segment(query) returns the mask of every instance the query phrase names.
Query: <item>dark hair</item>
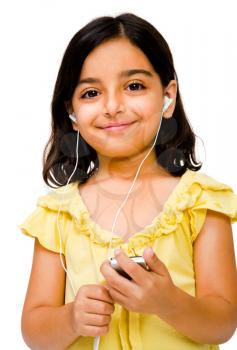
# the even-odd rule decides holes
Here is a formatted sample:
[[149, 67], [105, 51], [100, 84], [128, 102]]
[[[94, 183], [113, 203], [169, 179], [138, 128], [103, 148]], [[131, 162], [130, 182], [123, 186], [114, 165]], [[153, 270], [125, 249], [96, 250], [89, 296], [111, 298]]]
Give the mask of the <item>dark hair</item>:
[[[161, 166], [174, 176], [181, 176], [187, 168], [196, 171], [200, 169], [202, 164], [197, 162], [195, 152], [195, 136], [185, 114], [179, 90], [178, 79], [174, 66], [172, 55], [167, 42], [154, 26], [145, 20], [131, 13], [124, 13], [116, 17], [105, 16], [96, 18], [87, 24], [73, 36], [64, 54], [55, 85], [51, 106], [52, 110], [52, 128], [50, 137], [44, 149], [43, 156], [43, 178], [47, 185], [51, 186], [49, 181], [53, 183], [56, 187], [65, 185], [75, 166], [77, 131], [73, 130], [71, 121], [68, 117], [66, 103], [70, 102], [79, 79], [83, 63], [90, 52], [100, 44], [113, 38], [125, 37], [143, 51], [160, 77], [163, 87], [167, 86], [171, 80], [176, 79], [177, 83], [177, 90], [176, 105], [172, 118], [167, 119], [163, 118], [155, 149], [157, 160]], [[69, 182], [77, 181], [84, 182], [98, 169], [98, 159], [96, 151], [80, 136], [78, 151], [79, 156], [77, 169]]]

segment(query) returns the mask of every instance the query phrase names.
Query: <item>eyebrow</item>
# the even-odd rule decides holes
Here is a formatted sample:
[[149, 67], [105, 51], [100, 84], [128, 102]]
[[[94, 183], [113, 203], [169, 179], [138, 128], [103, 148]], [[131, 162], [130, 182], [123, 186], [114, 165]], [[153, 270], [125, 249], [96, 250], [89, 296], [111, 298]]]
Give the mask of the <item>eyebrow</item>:
[[[150, 71], [143, 69], [129, 69], [131, 70], [127, 70], [120, 72], [119, 77], [129, 77], [136, 74], [143, 74], [150, 78], [151, 78], [154, 76]], [[99, 83], [102, 81], [98, 78], [95, 78], [90, 77], [83, 79], [79, 80], [78, 85], [84, 84], [87, 83]]]

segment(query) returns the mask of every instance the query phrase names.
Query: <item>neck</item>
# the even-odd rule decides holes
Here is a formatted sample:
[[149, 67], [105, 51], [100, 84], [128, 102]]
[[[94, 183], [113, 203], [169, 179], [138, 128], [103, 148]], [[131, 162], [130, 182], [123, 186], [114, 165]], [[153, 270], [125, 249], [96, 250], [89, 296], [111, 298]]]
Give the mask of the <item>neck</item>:
[[[122, 182], [130, 182], [134, 179], [140, 165], [147, 153], [147, 151], [134, 157], [120, 158], [110, 158], [98, 155], [99, 161], [99, 169], [96, 175], [96, 181], [103, 181], [107, 179], [110, 179]], [[157, 162], [156, 156], [154, 150], [146, 159], [143, 163], [140, 169], [137, 180], [138, 182], [153, 176], [156, 175], [167, 175], [167, 173]]]

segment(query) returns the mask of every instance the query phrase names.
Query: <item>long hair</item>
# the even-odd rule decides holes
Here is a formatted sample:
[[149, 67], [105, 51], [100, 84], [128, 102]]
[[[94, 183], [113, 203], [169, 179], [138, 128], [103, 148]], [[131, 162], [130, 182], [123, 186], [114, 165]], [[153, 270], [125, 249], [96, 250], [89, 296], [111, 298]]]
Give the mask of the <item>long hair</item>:
[[[160, 78], [163, 87], [167, 86], [171, 80], [176, 79], [177, 85], [176, 103], [172, 118], [167, 119], [163, 118], [158, 138], [155, 147], [157, 162], [167, 171], [174, 176], [181, 176], [187, 168], [196, 171], [200, 169], [202, 164], [196, 160], [195, 149], [196, 137], [189, 123], [184, 110], [179, 90], [178, 77], [175, 70], [172, 55], [167, 42], [154, 26], [145, 20], [131, 13], [123, 13], [116, 17], [105, 16], [96, 18], [87, 24], [74, 35], [67, 47], [63, 57], [56, 81], [51, 105], [52, 117], [50, 136], [43, 153], [43, 178], [47, 185], [51, 186], [50, 182], [57, 187], [65, 185], [75, 166], [76, 156], [76, 147], [77, 131], [73, 130], [66, 107], [67, 103], [71, 101], [74, 91], [77, 86], [83, 64], [88, 54], [100, 44], [113, 38], [126, 37], [146, 55]], [[99, 166], [97, 152], [81, 136], [78, 148], [79, 158], [77, 168], [70, 182], [79, 181], [83, 183], [92, 175]]]

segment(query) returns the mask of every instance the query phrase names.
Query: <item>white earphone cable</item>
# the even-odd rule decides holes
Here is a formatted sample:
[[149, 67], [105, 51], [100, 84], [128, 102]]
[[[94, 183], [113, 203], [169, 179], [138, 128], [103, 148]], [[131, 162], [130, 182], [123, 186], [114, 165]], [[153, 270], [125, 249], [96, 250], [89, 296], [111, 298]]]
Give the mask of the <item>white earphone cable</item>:
[[[114, 229], [116, 222], [116, 221], [121, 210], [125, 204], [134, 186], [139, 173], [142, 166], [144, 162], [151, 152], [155, 145], [157, 140], [162, 121], [162, 114], [161, 116], [159, 126], [156, 135], [155, 139], [152, 146], [140, 164], [132, 184], [126, 196], [126, 197], [119, 208], [116, 214], [112, 227], [111, 237], [108, 249], [108, 259], [109, 257], [109, 253], [111, 249], [111, 245], [113, 236]], [[57, 217], [57, 226], [59, 235], [60, 249], [60, 258], [62, 266], [67, 275], [72, 289], [75, 297], [76, 297], [76, 291], [73, 285], [72, 279], [67, 269], [64, 264], [62, 257], [62, 245], [61, 232], [59, 222], [59, 214], [61, 210], [61, 205], [62, 201], [61, 200], [60, 204]], [[64, 191], [57, 193], [63, 193], [63, 194], [68, 191], [67, 190], [68, 184], [70, 180], [77, 168], [78, 162], [78, 155], [79, 133], [79, 129], [77, 133], [76, 155], [76, 164], [74, 169], [71, 175], [68, 180], [65, 188]], [[100, 336], [96, 336], [94, 340], [93, 350], [99, 350]], [[163, 108], [162, 113], [163, 115], [164, 110]]]
[[[62, 245], [61, 232], [59, 222], [59, 213], [60, 215], [62, 201], [61, 200], [57, 216], [57, 226], [59, 235], [60, 247], [60, 258], [62, 266], [66, 273], [69, 279], [72, 290], [73, 290], [74, 296], [76, 296], [76, 292], [73, 285], [71, 277], [64, 264], [62, 257]], [[62, 193], [64, 194], [67, 190], [68, 184], [70, 180], [77, 168], [78, 162], [78, 153], [79, 135], [79, 129], [77, 135], [76, 153], [76, 164], [74, 169], [68, 180], [64, 191], [58, 193]]]
[[162, 116], [160, 119], [160, 122], [156, 136], [152, 146], [142, 161], [139, 166], [136, 174], [132, 184], [126, 196], [126, 197], [119, 208], [117, 212], [112, 226], [112, 230], [110, 242], [108, 252], [108, 259], [110, 255], [109, 252], [111, 248], [111, 246], [114, 230], [115, 224], [118, 217], [123, 207], [127, 201], [130, 194], [131, 193], [136, 181], [141, 168], [144, 162], [147, 158], [151, 152], [154, 147], [156, 143], [159, 132], [161, 126], [162, 120]]

